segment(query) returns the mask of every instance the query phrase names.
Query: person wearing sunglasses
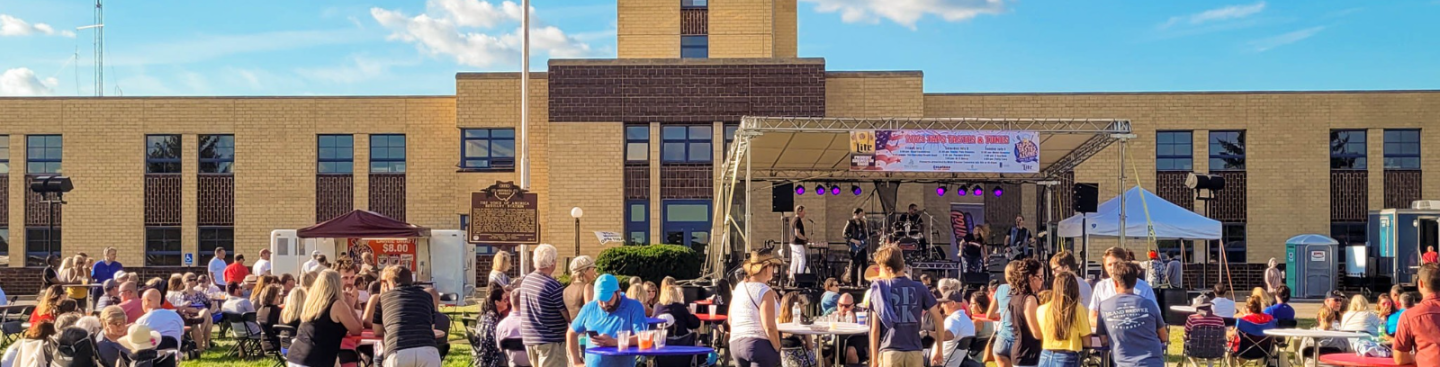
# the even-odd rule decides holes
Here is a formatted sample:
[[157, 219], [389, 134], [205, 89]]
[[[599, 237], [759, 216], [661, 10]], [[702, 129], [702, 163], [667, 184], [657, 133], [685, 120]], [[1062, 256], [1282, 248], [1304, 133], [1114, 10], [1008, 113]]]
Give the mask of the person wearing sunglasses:
[[[856, 309], [857, 305], [854, 297], [848, 293], [841, 293], [838, 297], [834, 311], [818, 319], [816, 323], [837, 322], [844, 322], [853, 323], [857, 322]], [[857, 364], [868, 359], [868, 337], [862, 334], [845, 336], [845, 364]], [[834, 360], [835, 347], [833, 343], [829, 340], [835, 336], [823, 336], [826, 340], [822, 349], [822, 360]]]

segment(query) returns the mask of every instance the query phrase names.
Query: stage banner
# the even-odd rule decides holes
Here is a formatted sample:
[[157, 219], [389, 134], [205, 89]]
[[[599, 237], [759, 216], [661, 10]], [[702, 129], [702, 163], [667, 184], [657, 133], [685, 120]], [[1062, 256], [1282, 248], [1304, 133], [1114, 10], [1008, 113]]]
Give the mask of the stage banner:
[[412, 270], [416, 270], [416, 248], [415, 239], [404, 238], [400, 239], [364, 239], [350, 238], [348, 252], [352, 259], [361, 259], [364, 253], [369, 253], [373, 255], [378, 267], [382, 268], [392, 265], [399, 265]]
[[980, 131], [888, 130], [859, 130], [851, 132], [851, 171], [903, 172], [1018, 173], [1037, 173], [1039, 169], [1039, 146], [1038, 133], [1033, 131]]

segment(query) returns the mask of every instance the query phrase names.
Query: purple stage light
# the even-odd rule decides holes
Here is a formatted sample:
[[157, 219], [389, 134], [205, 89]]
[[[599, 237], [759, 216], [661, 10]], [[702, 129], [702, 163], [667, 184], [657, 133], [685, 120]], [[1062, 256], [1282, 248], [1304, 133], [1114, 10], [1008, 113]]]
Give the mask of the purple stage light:
[[965, 186], [962, 185], [956, 190], [957, 196], [966, 196], [968, 191], [965, 187]]
[[935, 191], [936, 191], [937, 196], [944, 196], [947, 190], [945, 186], [941, 186], [937, 187]]
[[822, 195], [822, 197], [825, 193], [825, 188], [821, 185], [817, 185], [815, 188], [815, 193], [818, 195]]
[[854, 195], [858, 196], [862, 194], [862, 189], [857, 185], [851, 185], [851, 190]]
[[795, 194], [798, 195], [804, 195], [806, 192], [806, 188], [802, 186], [796, 186], [795, 189]]
[[1003, 193], [1003, 191], [1000, 186], [995, 186], [993, 190], [993, 194], [997, 197], [1001, 197]]
[[983, 188], [978, 185], [974, 186], [972, 191], [974, 196], [982, 196], [984, 193]]
[[837, 185], [832, 185], [830, 189], [831, 196], [832, 195], [840, 195], [841, 191], [840, 187]]

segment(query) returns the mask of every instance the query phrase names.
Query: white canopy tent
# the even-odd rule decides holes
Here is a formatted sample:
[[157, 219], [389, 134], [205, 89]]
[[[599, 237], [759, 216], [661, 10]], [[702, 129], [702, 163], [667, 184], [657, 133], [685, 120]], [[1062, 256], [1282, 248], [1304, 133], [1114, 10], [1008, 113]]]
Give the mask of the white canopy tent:
[[[1059, 237], [1076, 238], [1086, 235], [1100, 237], [1119, 237], [1123, 235], [1132, 238], [1147, 238], [1152, 227], [1157, 239], [1216, 240], [1221, 239], [1222, 227], [1221, 222], [1208, 218], [1163, 199], [1148, 191], [1137, 186], [1125, 191], [1123, 199], [1118, 196], [1099, 205], [1096, 213], [1078, 214], [1059, 222], [1058, 229]], [[1120, 229], [1120, 216], [1122, 205], [1127, 213], [1124, 231]], [[1088, 228], [1088, 233], [1082, 232], [1082, 221]]]

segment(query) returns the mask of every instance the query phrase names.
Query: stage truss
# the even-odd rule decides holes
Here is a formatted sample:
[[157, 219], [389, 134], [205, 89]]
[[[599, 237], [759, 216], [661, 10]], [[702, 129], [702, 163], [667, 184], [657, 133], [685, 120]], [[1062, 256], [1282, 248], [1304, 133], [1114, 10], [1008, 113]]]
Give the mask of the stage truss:
[[[744, 208], [735, 208], [736, 194], [753, 193], [752, 183], [756, 181], [867, 181], [1025, 183], [1053, 181], [1116, 142], [1121, 142], [1123, 156], [1123, 140], [1133, 137], [1129, 119], [1002, 119], [980, 118], [816, 118], [747, 116], [742, 119], [721, 170], [715, 178], [711, 241], [707, 251], [706, 279], [721, 276], [732, 252], [743, 249], [747, 251], [760, 246], [750, 242], [751, 200], [744, 200]], [[1036, 174], [896, 172], [849, 171], [849, 132], [857, 130], [883, 130], [887, 129], [930, 130], [1020, 130], [1038, 132], [1041, 140], [1041, 168]], [[1116, 175], [1124, 182], [1124, 173], [1122, 168]]]

